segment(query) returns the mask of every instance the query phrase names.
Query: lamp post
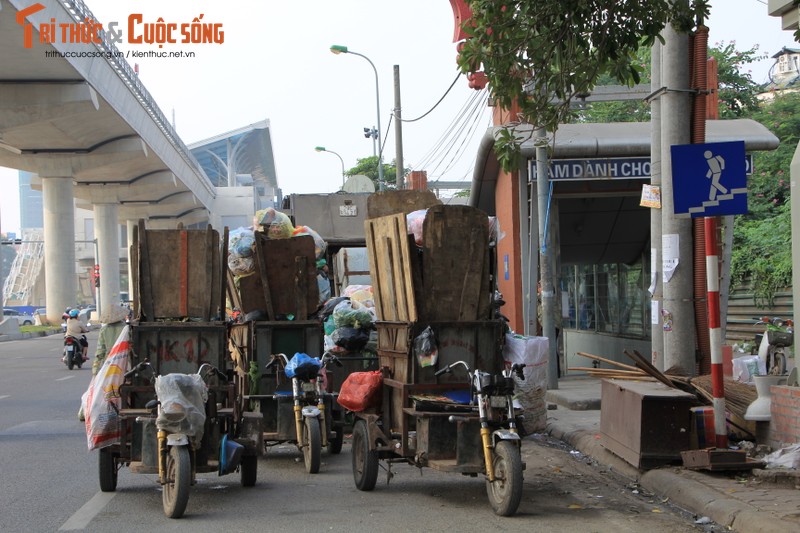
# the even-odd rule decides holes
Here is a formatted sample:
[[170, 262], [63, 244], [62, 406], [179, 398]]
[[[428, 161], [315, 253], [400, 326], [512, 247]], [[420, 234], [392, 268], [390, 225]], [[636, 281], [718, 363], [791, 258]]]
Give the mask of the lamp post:
[[342, 168], [342, 188], [344, 188], [345, 180], [345, 168], [343, 160], [341, 156], [336, 152], [327, 149], [321, 146], [315, 147], [315, 151], [320, 152], [325, 152], [333, 154], [337, 156], [340, 160]]
[[382, 142], [381, 138], [380, 109], [380, 105], [379, 86], [377, 69], [371, 60], [365, 55], [349, 50], [346, 46], [338, 45], [332, 45], [330, 48], [331, 52], [337, 55], [342, 53], [355, 55], [364, 58], [371, 66], [375, 75], [375, 80], [377, 112], [377, 134], [378, 156], [378, 179], [379, 191], [384, 191], [384, 183], [382, 163]]

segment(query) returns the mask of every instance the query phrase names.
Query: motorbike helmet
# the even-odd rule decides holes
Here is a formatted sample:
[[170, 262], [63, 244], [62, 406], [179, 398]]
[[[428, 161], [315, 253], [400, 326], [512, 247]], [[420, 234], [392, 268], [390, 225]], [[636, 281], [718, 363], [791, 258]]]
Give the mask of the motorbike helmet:
[[77, 318], [79, 315], [79, 310], [77, 309], [71, 309], [69, 312], [69, 317], [73, 318]]

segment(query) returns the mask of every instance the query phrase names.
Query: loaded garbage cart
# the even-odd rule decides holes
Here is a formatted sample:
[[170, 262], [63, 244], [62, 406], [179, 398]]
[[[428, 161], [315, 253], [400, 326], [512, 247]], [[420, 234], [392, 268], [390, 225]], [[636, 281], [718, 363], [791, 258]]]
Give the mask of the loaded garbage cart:
[[178, 518], [183, 515], [196, 474], [214, 472], [223, 475], [239, 470], [243, 486], [252, 486], [256, 482], [258, 453], [261, 438], [260, 417], [247, 411], [234, 385], [232, 361], [227, 351], [227, 329], [224, 317], [225, 246], [221, 246], [219, 233], [209, 226], [206, 230], [148, 230], [141, 220], [135, 231], [131, 251], [134, 287], [134, 319], [129, 326], [129, 344], [117, 342], [115, 350], [126, 349], [128, 360], [119, 366], [125, 377], [119, 387], [119, 443], [100, 448], [99, 471], [101, 491], [116, 490], [119, 469], [125, 465], [134, 473], [156, 474], [163, 489], [163, 508], [168, 517]]
[[422, 212], [371, 217], [365, 224], [378, 321], [378, 350], [382, 381], [377, 394], [363, 388], [350, 398], [350, 391], [343, 387], [339, 399], [342, 403], [367, 396], [375, 401], [350, 407], [357, 417], [353, 432], [353, 474], [357, 489], [368, 491], [375, 488], [380, 460], [386, 463], [388, 472], [396, 462], [484, 478], [491, 506], [498, 515], [514, 515], [521, 499], [523, 465], [520, 453], [520, 438], [512, 400], [514, 388], [513, 372], [521, 377], [521, 365], [506, 366], [501, 355], [506, 326], [495, 306], [494, 254], [491, 245], [492, 221], [481, 211], [472, 207], [435, 205]]
[[[236, 387], [246, 406], [261, 417], [263, 450], [270, 446], [287, 442], [295, 443], [302, 452], [307, 472], [319, 472], [321, 449], [326, 446], [331, 453], [340, 453], [344, 431], [334, 409], [336, 396], [327, 390], [322, 374], [326, 374], [328, 360], [323, 353], [322, 325], [313, 317], [319, 306], [316, 259], [318, 245], [310, 234], [287, 238], [269, 238], [269, 230], [253, 232], [254, 248], [252, 271], [228, 280], [228, 293], [234, 306], [241, 310], [245, 322], [231, 325], [229, 341], [236, 371]], [[294, 362], [302, 357], [306, 364], [299, 372], [292, 374]]]

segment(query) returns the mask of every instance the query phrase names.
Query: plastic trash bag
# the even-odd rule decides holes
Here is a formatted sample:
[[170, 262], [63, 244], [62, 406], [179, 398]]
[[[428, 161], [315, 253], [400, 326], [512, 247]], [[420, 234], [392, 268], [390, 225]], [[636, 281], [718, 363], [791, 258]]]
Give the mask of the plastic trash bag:
[[421, 368], [435, 366], [438, 360], [438, 348], [434, 332], [429, 325], [414, 340], [414, 353]]
[[422, 246], [423, 234], [423, 225], [427, 213], [427, 209], [424, 209], [411, 212], [406, 215], [407, 231], [414, 235], [414, 239], [417, 246]]
[[509, 333], [505, 337], [505, 342], [502, 353], [504, 360], [509, 364], [519, 363], [527, 365], [523, 370], [524, 380], [520, 380], [517, 376], [513, 375], [515, 386], [515, 398], [522, 407], [525, 418], [525, 428], [527, 432], [534, 432], [544, 430], [546, 423], [546, 403], [545, 398], [547, 387], [547, 370], [549, 358], [549, 341], [548, 337], [527, 336]]
[[129, 355], [131, 351], [130, 332], [130, 326], [126, 325], [105, 359], [104, 363], [96, 375], [92, 379], [87, 390], [81, 398], [85, 419], [88, 449], [93, 450], [120, 443], [119, 417], [118, 412], [120, 405], [119, 387], [124, 383], [124, 375], [129, 369]]
[[380, 406], [381, 402], [381, 395], [383, 380], [381, 370], [368, 372], [354, 372], [349, 375], [342, 384], [337, 400], [339, 404], [349, 411], [360, 412], [370, 408]]
[[363, 348], [367, 343], [369, 341], [370, 335], [369, 331], [361, 328], [347, 327], [339, 327], [331, 334], [331, 338], [336, 345], [350, 351], [357, 351]]
[[294, 228], [288, 215], [272, 208], [267, 208], [256, 212], [254, 219], [254, 227], [261, 226], [269, 239], [282, 239], [292, 237]]
[[199, 440], [202, 438], [206, 416], [205, 411], [205, 405], [208, 398], [208, 391], [202, 377], [198, 374], [171, 373], [166, 375], [158, 376], [155, 381], [155, 390], [162, 407], [156, 421], [156, 428], [172, 433], [181, 433]]
[[231, 272], [236, 276], [244, 276], [255, 272], [255, 266], [253, 257], [255, 248], [255, 241], [254, 230], [247, 228], [239, 228], [230, 232], [229, 236], [228, 257], [228, 265]]
[[339, 303], [334, 309], [333, 314], [334, 322], [337, 328], [345, 327], [362, 328], [369, 328], [375, 320], [374, 315], [368, 308], [364, 307], [356, 308], [357, 304], [348, 299]]
[[313, 358], [304, 353], [296, 353], [289, 361], [284, 370], [286, 376], [290, 378], [298, 377], [298, 379], [307, 380], [311, 379], [316, 376], [321, 368], [322, 364], [319, 358]]
[[338, 297], [332, 298], [327, 301], [319, 312], [317, 317], [323, 322], [327, 320], [329, 316], [331, 316], [336, 306], [343, 301], [350, 299], [344, 296], [340, 296]]

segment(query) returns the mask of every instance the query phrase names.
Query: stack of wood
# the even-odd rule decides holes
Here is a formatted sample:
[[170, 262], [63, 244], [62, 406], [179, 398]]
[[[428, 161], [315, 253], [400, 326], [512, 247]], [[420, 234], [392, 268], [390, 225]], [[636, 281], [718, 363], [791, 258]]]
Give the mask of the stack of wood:
[[[634, 362], [635, 366], [622, 363], [595, 355], [583, 352], [577, 352], [578, 355], [613, 366], [614, 368], [575, 367], [568, 369], [583, 372], [595, 377], [624, 380], [656, 380], [672, 388], [677, 388], [695, 394], [704, 404], [711, 404], [713, 399], [712, 391], [711, 376], [707, 375], [692, 377], [683, 376], [677, 371], [669, 370], [665, 373], [658, 370], [636, 350], [631, 353], [627, 351], [622, 352]], [[742, 418], [748, 407], [757, 397], [754, 386], [739, 382], [730, 378], [724, 378], [724, 391], [727, 411]]]

